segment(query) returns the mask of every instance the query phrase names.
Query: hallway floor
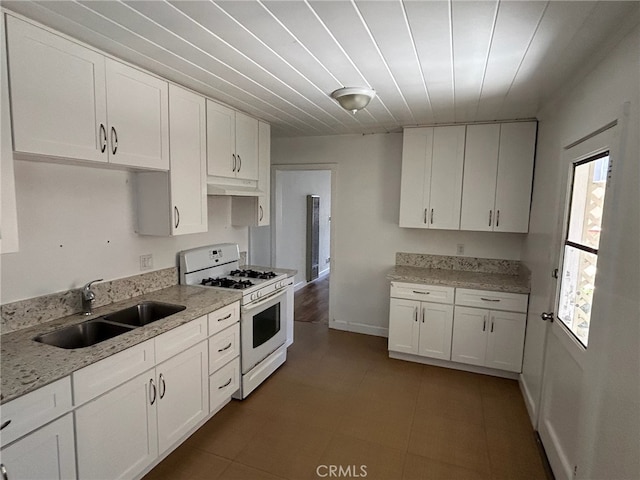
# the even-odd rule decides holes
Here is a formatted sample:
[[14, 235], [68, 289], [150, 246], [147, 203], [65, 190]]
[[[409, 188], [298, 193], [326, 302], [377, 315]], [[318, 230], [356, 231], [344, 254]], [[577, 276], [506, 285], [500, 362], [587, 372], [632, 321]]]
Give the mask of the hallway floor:
[[306, 479], [329, 478], [330, 466], [342, 467], [342, 478], [359, 478], [391, 480], [396, 479], [546, 479], [545, 473], [521, 394], [515, 381], [389, 359], [384, 338], [330, 330], [323, 323], [295, 322], [295, 342], [289, 349], [287, 362], [243, 402], [233, 401], [213, 418], [147, 476], [146, 480], [165, 479]]

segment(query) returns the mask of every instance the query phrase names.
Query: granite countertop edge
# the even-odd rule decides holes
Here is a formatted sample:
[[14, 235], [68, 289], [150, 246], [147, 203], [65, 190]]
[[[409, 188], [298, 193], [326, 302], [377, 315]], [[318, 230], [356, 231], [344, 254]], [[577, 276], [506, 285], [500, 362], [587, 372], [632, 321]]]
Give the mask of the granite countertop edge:
[[[97, 308], [91, 316], [76, 314], [6, 334], [0, 335], [1, 365], [1, 385], [0, 404], [3, 404], [73, 373], [78, 370], [203, 316], [241, 299], [242, 293], [233, 291], [225, 291], [194, 286], [176, 285]], [[70, 350], [35, 342], [32, 337], [102, 316], [144, 301], [155, 301], [180, 305], [184, 305], [186, 309], [178, 313], [89, 347]]]
[[528, 275], [510, 275], [494, 273], [488, 273], [446, 269], [436, 269], [419, 267], [396, 265], [387, 272], [386, 276], [387, 280], [423, 284], [445, 286], [511, 293], [517, 293], [530, 294], [530, 280]]

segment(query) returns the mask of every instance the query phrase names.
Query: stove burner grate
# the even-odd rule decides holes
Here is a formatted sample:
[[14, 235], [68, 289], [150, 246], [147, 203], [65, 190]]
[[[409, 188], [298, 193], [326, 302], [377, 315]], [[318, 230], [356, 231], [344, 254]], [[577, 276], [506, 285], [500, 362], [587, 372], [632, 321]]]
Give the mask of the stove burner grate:
[[254, 285], [251, 281], [247, 280], [237, 280], [226, 278], [209, 278], [201, 280], [201, 285], [207, 286], [228, 288], [237, 289], [245, 289], [253, 286]]
[[271, 271], [259, 271], [247, 269], [241, 269], [239, 270], [234, 270], [230, 272], [230, 276], [244, 277], [262, 279], [268, 279], [273, 278], [277, 276], [277, 274]]

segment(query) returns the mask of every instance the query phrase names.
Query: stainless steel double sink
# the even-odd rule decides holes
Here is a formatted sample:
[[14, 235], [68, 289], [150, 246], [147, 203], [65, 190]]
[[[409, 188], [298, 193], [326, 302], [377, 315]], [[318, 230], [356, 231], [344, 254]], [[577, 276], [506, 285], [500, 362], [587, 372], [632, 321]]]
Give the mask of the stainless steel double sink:
[[62, 328], [52, 332], [34, 337], [34, 341], [66, 349], [74, 349], [88, 347], [169, 316], [184, 310], [186, 306], [162, 303], [158, 302], [146, 301], [125, 309], [77, 324]]

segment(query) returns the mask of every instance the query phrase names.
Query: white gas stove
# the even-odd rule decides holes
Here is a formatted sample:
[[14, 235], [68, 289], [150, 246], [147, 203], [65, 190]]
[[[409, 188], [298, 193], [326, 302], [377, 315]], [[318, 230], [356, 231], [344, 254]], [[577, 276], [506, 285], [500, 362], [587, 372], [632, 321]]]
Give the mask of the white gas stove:
[[179, 253], [180, 284], [225, 290], [236, 290], [242, 293], [240, 326], [241, 332], [241, 361], [242, 377], [241, 388], [236, 398], [244, 398], [281, 365], [286, 359], [286, 325], [294, 320], [287, 317], [292, 308], [288, 308], [287, 288], [291, 283], [285, 274], [278, 274], [272, 271], [245, 269], [239, 268], [239, 249], [237, 244], [228, 243], [207, 246], [184, 251]]

